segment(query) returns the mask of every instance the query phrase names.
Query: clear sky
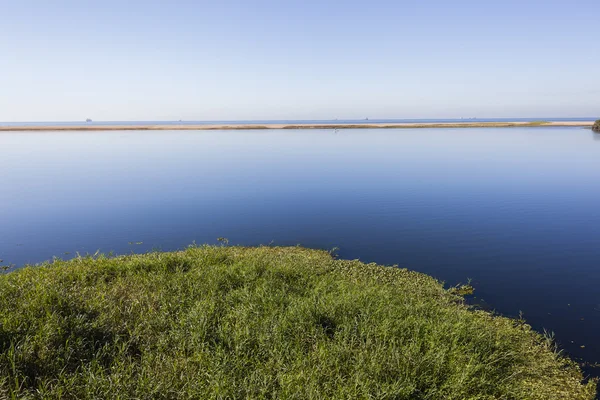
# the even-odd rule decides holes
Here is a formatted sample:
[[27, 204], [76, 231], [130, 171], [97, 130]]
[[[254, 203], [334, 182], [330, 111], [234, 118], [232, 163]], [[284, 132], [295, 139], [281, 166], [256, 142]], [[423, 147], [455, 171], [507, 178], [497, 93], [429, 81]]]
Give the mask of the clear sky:
[[534, 117], [600, 117], [600, 0], [508, 0], [496, 1], [398, 0], [342, 1], [320, 0], [143, 0], [0, 0], [0, 121], [69, 121], [90, 118], [97, 120], [179, 120], [387, 118]]

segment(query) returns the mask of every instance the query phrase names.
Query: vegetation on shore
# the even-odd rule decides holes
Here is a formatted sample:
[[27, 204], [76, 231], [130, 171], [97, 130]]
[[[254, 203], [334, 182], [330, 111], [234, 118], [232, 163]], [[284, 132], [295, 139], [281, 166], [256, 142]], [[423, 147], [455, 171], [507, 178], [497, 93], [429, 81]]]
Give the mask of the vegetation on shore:
[[327, 252], [300, 248], [260, 247], [256, 248], [200, 246], [180, 252], [122, 256], [114, 258], [100, 256], [53, 262], [37, 267], [28, 267], [0, 276], [0, 398], [53, 398], [72, 399], [117, 398], [126, 399], [175, 398], [430, 399], [594, 399], [596, 382], [583, 383], [579, 367], [556, 351], [550, 340], [533, 331], [526, 323], [467, 308], [461, 297], [429, 276], [403, 269], [335, 259]]
[[256, 130], [279, 129], [291, 129], [295, 130], [304, 129], [401, 129], [432, 128], [497, 128], [520, 127], [536, 127], [551, 126], [556, 127], [591, 126], [590, 122], [570, 122], [550, 121], [512, 122], [459, 122], [437, 123], [364, 123], [357, 124], [345, 123], [336, 124], [330, 123], [318, 124], [293, 124], [239, 125], [141, 125], [104, 125], [56, 126], [0, 126], [0, 132], [21, 131], [132, 131], [177, 130]]
[[600, 133], [600, 120], [599, 120], [595, 121], [595, 122], [592, 127], [592, 130], [597, 133]]

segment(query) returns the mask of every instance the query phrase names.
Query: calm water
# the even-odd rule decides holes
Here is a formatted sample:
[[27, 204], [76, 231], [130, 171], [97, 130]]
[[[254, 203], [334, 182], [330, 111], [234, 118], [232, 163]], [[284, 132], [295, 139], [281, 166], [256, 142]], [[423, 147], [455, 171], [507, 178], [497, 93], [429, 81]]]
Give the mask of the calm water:
[[393, 264], [428, 273], [451, 285], [473, 279], [477, 301], [508, 315], [517, 315], [520, 310], [534, 327], [554, 331], [561, 345], [577, 358], [600, 362], [600, 136], [581, 128], [512, 128], [508, 129], [444, 129], [273, 131], [206, 131], [30, 133], [0, 133], [2, 164], [0, 171], [0, 258], [7, 264], [37, 263], [55, 256], [70, 258], [75, 253], [113, 252], [120, 253], [178, 249], [192, 243], [216, 243], [216, 237], [227, 237], [232, 244], [302, 245], [319, 248], [340, 247], [340, 257]]

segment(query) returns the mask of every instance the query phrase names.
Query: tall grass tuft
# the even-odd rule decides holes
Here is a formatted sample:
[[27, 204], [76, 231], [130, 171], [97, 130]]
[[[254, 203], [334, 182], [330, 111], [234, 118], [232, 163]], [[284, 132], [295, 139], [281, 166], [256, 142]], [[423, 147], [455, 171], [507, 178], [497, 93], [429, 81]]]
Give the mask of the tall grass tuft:
[[447, 290], [431, 277], [402, 269], [335, 259], [327, 252], [299, 248], [203, 246], [172, 253], [153, 253], [112, 258], [101, 256], [54, 262], [36, 267], [28, 267], [0, 276], [0, 398], [79, 399], [119, 398], [124, 399], [255, 399], [341, 399], [360, 398], [391, 399], [594, 399], [595, 381], [584, 384], [578, 367], [555, 350], [551, 340], [533, 331], [526, 323], [468, 309], [461, 297]]

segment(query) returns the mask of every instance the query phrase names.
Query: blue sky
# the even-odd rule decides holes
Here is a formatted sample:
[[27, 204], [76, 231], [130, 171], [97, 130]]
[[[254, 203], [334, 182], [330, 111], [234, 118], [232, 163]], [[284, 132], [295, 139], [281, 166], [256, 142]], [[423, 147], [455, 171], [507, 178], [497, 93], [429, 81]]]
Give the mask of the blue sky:
[[0, 121], [65, 121], [92, 118], [96, 120], [179, 120], [387, 118], [534, 117], [600, 116], [600, 32], [598, 26], [600, 0], [529, 0], [479, 1], [411, 0], [332, 1], [302, 0], [256, 1], [56, 0], [0, 0]]

